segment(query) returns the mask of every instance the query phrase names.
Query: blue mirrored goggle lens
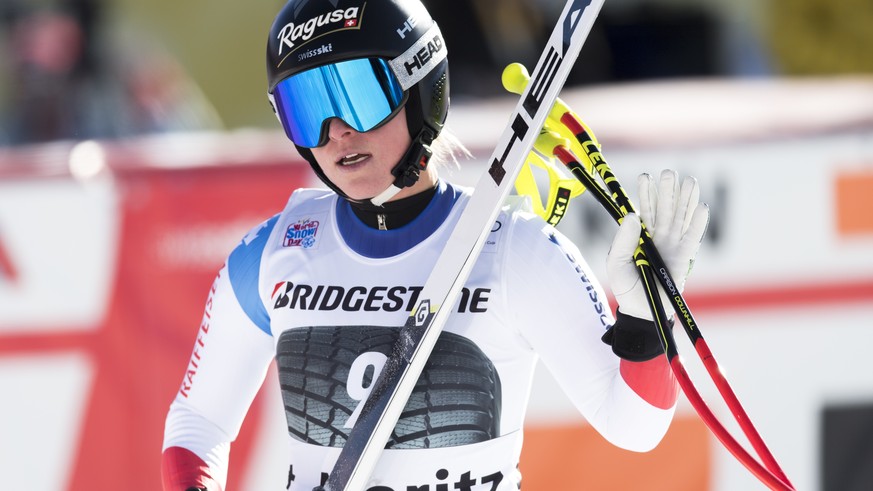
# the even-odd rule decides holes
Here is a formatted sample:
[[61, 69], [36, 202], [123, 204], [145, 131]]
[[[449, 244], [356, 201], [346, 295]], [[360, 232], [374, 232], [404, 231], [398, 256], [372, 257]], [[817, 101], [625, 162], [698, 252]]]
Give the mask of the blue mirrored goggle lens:
[[358, 59], [345, 61], [311, 69], [286, 78], [276, 86], [273, 93], [277, 112], [288, 137], [297, 145], [310, 148], [323, 144], [326, 138], [324, 121], [336, 116], [358, 132], [370, 131], [384, 121], [403, 104], [404, 94], [399, 82], [391, 71], [387, 61], [379, 59]]

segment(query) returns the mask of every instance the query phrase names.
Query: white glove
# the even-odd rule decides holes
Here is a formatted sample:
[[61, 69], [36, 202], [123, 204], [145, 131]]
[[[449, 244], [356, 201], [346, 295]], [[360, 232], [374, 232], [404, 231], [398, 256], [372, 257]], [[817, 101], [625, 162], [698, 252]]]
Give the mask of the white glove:
[[[694, 177], [685, 177], [680, 188], [677, 172], [670, 170], [663, 170], [657, 187], [653, 177], [647, 174], [640, 175], [638, 179], [639, 199], [639, 212], [680, 293], [694, 261], [709, 220], [709, 209], [707, 205], [699, 203], [699, 185]], [[634, 214], [629, 214], [624, 219], [614, 239], [607, 258], [607, 269], [610, 285], [621, 312], [627, 315], [652, 321], [652, 316], [643, 285], [633, 258], [634, 251], [638, 248], [641, 231], [640, 219]], [[658, 284], [661, 300], [668, 314], [671, 310], [669, 298], [662, 287]]]

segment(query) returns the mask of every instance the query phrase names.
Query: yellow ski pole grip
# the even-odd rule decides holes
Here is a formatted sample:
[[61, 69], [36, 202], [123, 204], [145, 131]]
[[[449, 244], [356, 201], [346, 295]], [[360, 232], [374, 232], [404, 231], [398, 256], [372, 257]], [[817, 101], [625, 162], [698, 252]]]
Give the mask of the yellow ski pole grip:
[[[502, 82], [505, 89], [510, 92], [521, 95], [530, 81], [530, 76], [525, 66], [520, 63], [515, 62], [506, 66], [502, 73]], [[570, 109], [560, 98], [556, 98], [554, 105], [549, 114], [548, 118], [556, 122], [560, 122], [562, 117], [565, 113], [573, 113]]]
[[[570, 126], [579, 125], [586, 131], [592, 142], [599, 147], [600, 145], [590, 127], [581, 120], [566, 103], [557, 97], [547, 119], [546, 126], [559, 133], [573, 143], [576, 139], [576, 134]], [[530, 81], [529, 73], [526, 68], [520, 63], [514, 62], [505, 67], [501, 77], [504, 88], [512, 93], [521, 95]], [[574, 148], [569, 144], [567, 148]]]
[[535, 141], [534, 146], [536, 150], [545, 155], [550, 156], [554, 155], [556, 147], [562, 146], [567, 149], [571, 148], [570, 141], [548, 127], [543, 127], [539, 136]]

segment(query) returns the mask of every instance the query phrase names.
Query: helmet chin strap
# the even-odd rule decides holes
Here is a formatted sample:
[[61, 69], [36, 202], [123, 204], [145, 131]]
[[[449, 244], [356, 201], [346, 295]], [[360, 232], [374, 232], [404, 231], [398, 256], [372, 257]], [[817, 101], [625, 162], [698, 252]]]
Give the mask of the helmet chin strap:
[[376, 196], [370, 199], [370, 201], [374, 206], [381, 207], [384, 203], [388, 201], [399, 193], [403, 189], [398, 187], [393, 184], [391, 184], [386, 190], [380, 193]]
[[391, 172], [395, 179], [392, 184], [382, 192], [369, 200], [375, 206], [380, 207], [399, 193], [403, 188], [412, 186], [418, 181], [421, 172], [425, 171], [432, 155], [431, 144], [435, 138], [433, 131], [425, 126], [413, 141], [409, 148]]

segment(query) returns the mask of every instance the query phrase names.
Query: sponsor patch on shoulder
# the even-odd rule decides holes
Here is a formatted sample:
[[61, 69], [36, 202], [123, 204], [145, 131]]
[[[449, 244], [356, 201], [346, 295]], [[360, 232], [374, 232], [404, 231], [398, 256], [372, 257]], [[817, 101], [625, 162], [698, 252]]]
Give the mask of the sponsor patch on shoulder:
[[295, 247], [310, 248], [314, 246], [318, 237], [319, 221], [306, 218], [290, 224], [286, 230], [283, 240], [283, 247]]

